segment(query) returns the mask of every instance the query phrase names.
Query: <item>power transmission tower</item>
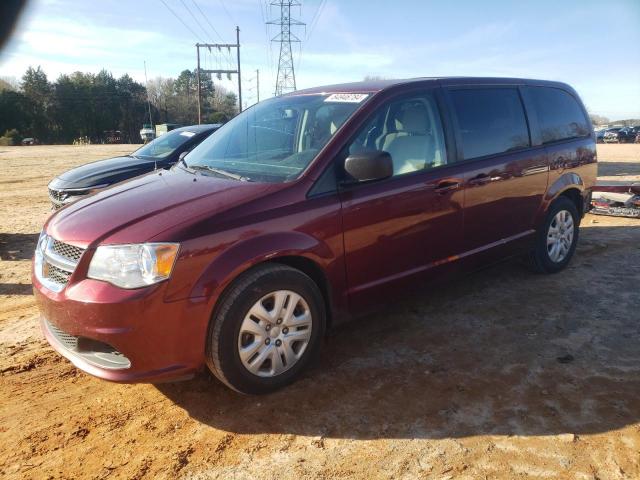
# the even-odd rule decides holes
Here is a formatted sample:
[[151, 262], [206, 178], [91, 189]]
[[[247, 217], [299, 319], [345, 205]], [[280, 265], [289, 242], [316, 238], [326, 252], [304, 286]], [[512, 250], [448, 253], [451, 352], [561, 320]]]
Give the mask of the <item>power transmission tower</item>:
[[[226, 74], [229, 76], [232, 74], [238, 74], [238, 100], [239, 112], [242, 112], [242, 95], [241, 78], [240, 55], [240, 30], [238, 26], [236, 28], [236, 44], [218, 44], [198, 43], [196, 44], [197, 54], [197, 59], [196, 80], [197, 86], [198, 124], [201, 124], [202, 119], [201, 104], [202, 100], [201, 89], [201, 74], [217, 74], [219, 79], [221, 74]], [[201, 69], [200, 62], [200, 48], [215, 49], [227, 48], [230, 52], [231, 47], [237, 49], [237, 70], [215, 69]]]
[[306, 24], [298, 20], [291, 18], [291, 6], [302, 6], [298, 0], [273, 0], [270, 5], [280, 7], [280, 18], [265, 22], [268, 24], [280, 26], [280, 33], [275, 36], [270, 41], [280, 43], [280, 51], [277, 74], [275, 95], [278, 96], [288, 92], [296, 90], [296, 84], [293, 57], [291, 46], [291, 42], [300, 42], [300, 40], [291, 30], [291, 26], [301, 26]]

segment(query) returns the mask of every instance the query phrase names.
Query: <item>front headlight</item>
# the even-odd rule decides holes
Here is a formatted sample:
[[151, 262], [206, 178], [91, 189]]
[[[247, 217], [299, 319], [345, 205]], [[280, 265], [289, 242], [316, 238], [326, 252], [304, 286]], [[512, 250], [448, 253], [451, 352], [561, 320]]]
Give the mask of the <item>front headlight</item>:
[[122, 288], [133, 289], [157, 283], [169, 278], [179, 249], [179, 244], [173, 243], [146, 243], [144, 244], [110, 245], [99, 246], [94, 254], [89, 267], [88, 277], [93, 279], [106, 281]]

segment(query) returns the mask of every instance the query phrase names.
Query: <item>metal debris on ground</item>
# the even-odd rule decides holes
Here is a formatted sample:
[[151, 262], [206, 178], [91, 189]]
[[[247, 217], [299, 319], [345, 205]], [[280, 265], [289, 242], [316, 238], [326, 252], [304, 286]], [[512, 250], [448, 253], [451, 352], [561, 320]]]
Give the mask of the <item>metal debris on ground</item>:
[[629, 185], [599, 185], [594, 188], [592, 193], [591, 208], [590, 213], [594, 214], [635, 218], [640, 218], [640, 183], [636, 183]]

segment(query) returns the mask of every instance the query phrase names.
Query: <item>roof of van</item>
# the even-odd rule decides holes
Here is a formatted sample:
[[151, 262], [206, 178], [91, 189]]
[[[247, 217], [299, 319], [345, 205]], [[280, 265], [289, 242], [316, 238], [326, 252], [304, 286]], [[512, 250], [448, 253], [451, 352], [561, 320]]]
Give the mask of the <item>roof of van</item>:
[[542, 80], [515, 78], [489, 77], [419, 77], [421, 78], [378, 80], [371, 80], [316, 87], [297, 91], [289, 93], [288, 95], [301, 95], [327, 93], [373, 93], [381, 91], [391, 87], [416, 83], [432, 83], [444, 86], [465, 85], [485, 85], [510, 84], [552, 86], [573, 90], [570, 86], [561, 82]]

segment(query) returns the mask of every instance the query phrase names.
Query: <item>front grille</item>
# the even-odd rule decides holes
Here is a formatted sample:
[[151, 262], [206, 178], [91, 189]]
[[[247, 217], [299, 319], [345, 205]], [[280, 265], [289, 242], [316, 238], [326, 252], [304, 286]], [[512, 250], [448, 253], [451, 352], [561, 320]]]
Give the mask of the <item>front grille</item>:
[[59, 255], [75, 262], [79, 260], [83, 252], [83, 249], [54, 239], [53, 241], [52, 250]]
[[61, 344], [66, 348], [70, 350], [76, 350], [78, 343], [78, 337], [68, 334], [49, 322], [46, 323], [52, 333]]
[[66, 196], [64, 192], [59, 190], [55, 190], [50, 188], [48, 189], [49, 193], [50, 199], [56, 202], [62, 202], [65, 197]]
[[65, 285], [67, 284], [72, 272], [69, 272], [48, 263], [45, 268], [46, 272], [46, 277], [53, 282], [60, 285]]
[[75, 336], [67, 333], [51, 323], [47, 319], [43, 319], [44, 324], [52, 336], [56, 341], [51, 343], [60, 350], [60, 346], [76, 358], [81, 358], [89, 363], [105, 369], [127, 369], [131, 367], [131, 362], [125, 355], [107, 343], [84, 337]]
[[36, 250], [36, 273], [39, 279], [50, 289], [57, 292], [61, 291], [67, 284], [77, 265], [84, 251], [84, 249], [62, 242], [51, 237], [47, 237], [44, 251]]
[[48, 190], [49, 196], [53, 209], [57, 210], [61, 208], [65, 205], [64, 201], [67, 197], [67, 193], [61, 190], [56, 190], [49, 188]]

